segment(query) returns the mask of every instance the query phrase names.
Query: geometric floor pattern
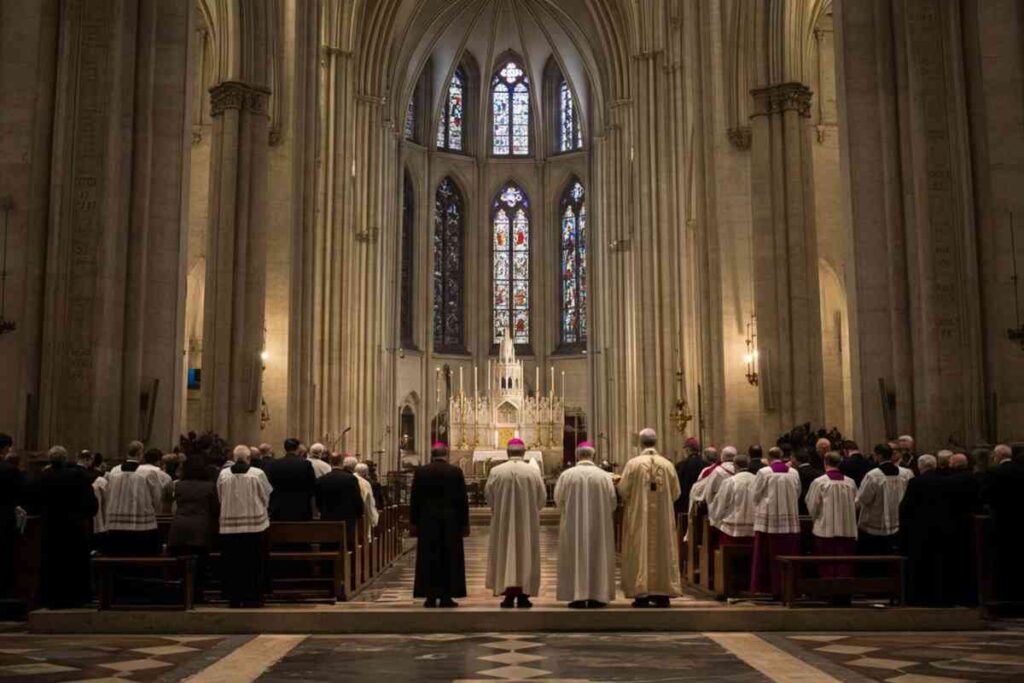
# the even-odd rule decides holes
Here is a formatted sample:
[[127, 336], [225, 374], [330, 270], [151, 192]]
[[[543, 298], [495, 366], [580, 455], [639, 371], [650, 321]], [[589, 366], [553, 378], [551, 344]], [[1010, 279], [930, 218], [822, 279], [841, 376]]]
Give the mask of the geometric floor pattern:
[[[715, 634], [600, 633], [596, 634], [443, 634], [443, 614], [438, 613], [438, 634], [413, 636], [321, 636], [301, 638], [277, 661], [248, 675], [204, 678], [204, 670], [234, 652], [238, 655], [258, 644], [252, 636], [162, 637], [81, 635], [75, 637], [0, 634], [0, 682], [138, 681], [142, 683], [187, 680], [197, 683], [213, 680], [282, 682], [291, 681], [451, 681], [480, 682], [698, 681], [747, 683], [790, 680], [783, 674], [773, 675], [771, 657], [757, 670], [747, 663], [750, 658], [719, 645]], [[1024, 680], [1024, 629], [964, 633], [758, 634], [755, 642], [785, 658], [799, 660], [812, 674], [801, 681], [917, 683], [999, 682]]]

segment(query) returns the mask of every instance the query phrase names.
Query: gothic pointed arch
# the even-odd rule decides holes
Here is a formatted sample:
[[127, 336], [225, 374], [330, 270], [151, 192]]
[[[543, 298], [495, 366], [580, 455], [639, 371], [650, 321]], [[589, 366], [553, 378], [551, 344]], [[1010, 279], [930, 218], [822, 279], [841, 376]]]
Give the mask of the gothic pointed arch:
[[588, 331], [587, 302], [588, 298], [587, 276], [588, 254], [588, 220], [585, 189], [579, 178], [573, 177], [563, 192], [559, 203], [560, 285], [560, 346], [566, 351], [581, 350], [586, 347]]
[[464, 294], [465, 279], [464, 246], [465, 204], [463, 194], [453, 179], [449, 175], [441, 181], [435, 193], [435, 221], [433, 243], [433, 344], [435, 353], [465, 353]]
[[519, 157], [528, 156], [531, 151], [531, 85], [524, 61], [513, 53], [507, 53], [498, 61], [490, 81], [491, 138], [491, 152], [494, 157]]
[[492, 204], [491, 215], [492, 245], [492, 342], [496, 344], [502, 339], [506, 330], [510, 330], [513, 341], [518, 345], [530, 344], [531, 310], [531, 288], [530, 207], [526, 193], [516, 181], [510, 180], [502, 185]]

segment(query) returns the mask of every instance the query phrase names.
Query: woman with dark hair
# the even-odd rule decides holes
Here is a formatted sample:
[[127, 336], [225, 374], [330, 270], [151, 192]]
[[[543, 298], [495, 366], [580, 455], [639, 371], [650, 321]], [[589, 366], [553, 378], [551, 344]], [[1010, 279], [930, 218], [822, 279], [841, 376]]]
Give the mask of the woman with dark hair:
[[197, 601], [203, 601], [208, 554], [215, 538], [219, 513], [219, 505], [216, 483], [210, 479], [210, 472], [202, 455], [194, 454], [187, 458], [181, 469], [181, 478], [173, 483], [168, 490], [174, 506], [174, 514], [168, 537], [168, 551], [170, 555], [181, 556], [193, 555], [197, 558], [195, 593]]

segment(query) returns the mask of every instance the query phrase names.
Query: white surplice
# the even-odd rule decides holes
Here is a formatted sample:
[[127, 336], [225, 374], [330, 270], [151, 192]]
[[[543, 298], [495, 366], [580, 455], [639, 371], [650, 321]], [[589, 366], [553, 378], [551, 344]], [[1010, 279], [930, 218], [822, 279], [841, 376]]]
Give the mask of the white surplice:
[[[370, 482], [358, 474], [354, 474], [359, 484], [362, 501], [363, 503], [364, 517], [368, 525], [368, 531], [378, 525], [379, 515], [373, 495], [372, 486]], [[372, 543], [372, 536], [370, 540]]]
[[754, 528], [755, 506], [753, 500], [753, 486], [756, 479], [754, 474], [747, 471], [742, 471], [723, 481], [708, 509], [708, 514], [711, 526], [732, 537], [754, 537]]
[[680, 495], [681, 490], [674, 466], [654, 449], [647, 449], [626, 464], [618, 489], [624, 505], [622, 562], [622, 586], [626, 597], [649, 596], [678, 596], [682, 594], [675, 521], [674, 502]]
[[520, 587], [525, 595], [537, 595], [540, 584], [540, 541], [539, 514], [546, 502], [546, 489], [539, 469], [520, 458], [512, 458], [506, 462], [492, 469], [485, 485], [485, 497], [492, 510], [490, 531], [486, 587], [493, 590], [495, 596], [503, 594], [508, 587]]
[[558, 479], [555, 490], [555, 501], [561, 512], [559, 542], [558, 584], [557, 597], [560, 601], [576, 601], [593, 600], [605, 603], [611, 602], [615, 596], [614, 512], [617, 502], [612, 476], [588, 460], [580, 460], [576, 466], [564, 471]]
[[810, 516], [814, 519], [812, 535], [824, 538], [857, 538], [857, 522], [855, 501], [858, 488], [851, 477], [833, 480], [826, 473], [812, 481], [805, 499]]
[[755, 477], [752, 494], [755, 507], [754, 531], [775, 534], [797, 534], [801, 533], [798, 504], [801, 488], [801, 483], [797, 469], [787, 466], [784, 471], [776, 472], [769, 466], [759, 470]]

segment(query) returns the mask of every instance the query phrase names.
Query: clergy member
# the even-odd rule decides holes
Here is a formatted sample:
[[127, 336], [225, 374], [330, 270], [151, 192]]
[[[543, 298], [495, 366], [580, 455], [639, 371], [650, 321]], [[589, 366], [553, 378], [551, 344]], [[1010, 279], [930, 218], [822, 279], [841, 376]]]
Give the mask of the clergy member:
[[909, 469], [898, 466], [903, 454], [893, 450], [888, 444], [879, 444], [873, 449], [878, 466], [867, 473], [860, 485], [856, 500], [859, 511], [858, 525], [859, 529], [858, 550], [861, 555], [887, 555], [897, 553], [900, 505], [913, 474]]
[[555, 502], [561, 512], [559, 542], [558, 585], [557, 597], [561, 601], [569, 601], [569, 608], [597, 608], [605, 606], [614, 599], [615, 590], [614, 512], [617, 505], [617, 498], [611, 476], [594, 464], [595, 448], [588, 442], [583, 442], [576, 449], [577, 466], [566, 469], [560, 476], [555, 487]]
[[369, 531], [378, 525], [379, 517], [379, 512], [373, 492], [370, 476], [369, 468], [366, 463], [356, 463], [352, 469], [358, 480], [363, 499], [364, 510], [368, 526], [367, 528], [369, 539], [372, 543], [372, 535]]
[[[814, 554], [821, 556], [855, 555], [856, 551], [857, 530], [855, 500], [858, 489], [852, 478], [844, 475], [839, 468], [843, 458], [837, 451], [828, 451], [824, 457], [825, 473], [811, 482], [806, 497], [806, 507], [813, 520]], [[848, 578], [853, 576], [852, 567], [848, 564], [820, 565], [819, 575], [824, 578]]]
[[453, 598], [467, 596], [463, 538], [469, 535], [469, 510], [464, 475], [461, 469], [448, 463], [448, 446], [437, 441], [431, 448], [432, 463], [416, 469], [411, 489], [410, 514], [411, 534], [417, 538], [415, 582], [413, 592], [414, 598], [425, 598], [424, 607], [432, 608], [438, 605], [443, 608], [458, 607]]
[[541, 474], [537, 468], [524, 461], [525, 443], [515, 437], [507, 443], [508, 461], [493, 468], [485, 485], [485, 496], [492, 509], [486, 587], [493, 590], [494, 596], [505, 595], [501, 608], [532, 608], [529, 596], [538, 594], [540, 582], [540, 545], [539, 514], [546, 502], [546, 490]]
[[648, 428], [640, 431], [639, 438], [642, 452], [626, 464], [618, 489], [624, 505], [622, 564], [622, 583], [625, 596], [634, 598], [633, 607], [668, 607], [671, 597], [681, 596], [681, 585], [674, 508], [674, 501], [680, 496], [681, 488], [675, 469], [669, 461], [656, 451], [657, 435], [653, 429]]
[[250, 466], [251, 455], [248, 446], [240, 445], [233, 450], [233, 465], [220, 471], [216, 486], [220, 505], [219, 524], [221, 559], [224, 576], [223, 593], [232, 608], [263, 606], [267, 562], [266, 531], [269, 527], [269, 506], [273, 493], [273, 488], [264, 471]]
[[757, 472], [753, 490], [753, 501], [756, 507], [754, 527], [755, 535], [751, 585], [751, 591], [755, 593], [770, 593], [778, 598], [781, 594], [781, 577], [777, 557], [785, 555], [800, 555], [801, 545], [798, 500], [800, 493], [800, 479], [797, 471], [785, 464], [783, 449], [773, 446], [768, 452], [769, 465]]
[[754, 530], [754, 516], [755, 510], [752, 491], [756, 476], [749, 471], [750, 458], [748, 453], [739, 453], [735, 456], [734, 463], [737, 471], [734, 475], [725, 479], [709, 506], [708, 515], [711, 526], [715, 531], [717, 546], [753, 544]]

